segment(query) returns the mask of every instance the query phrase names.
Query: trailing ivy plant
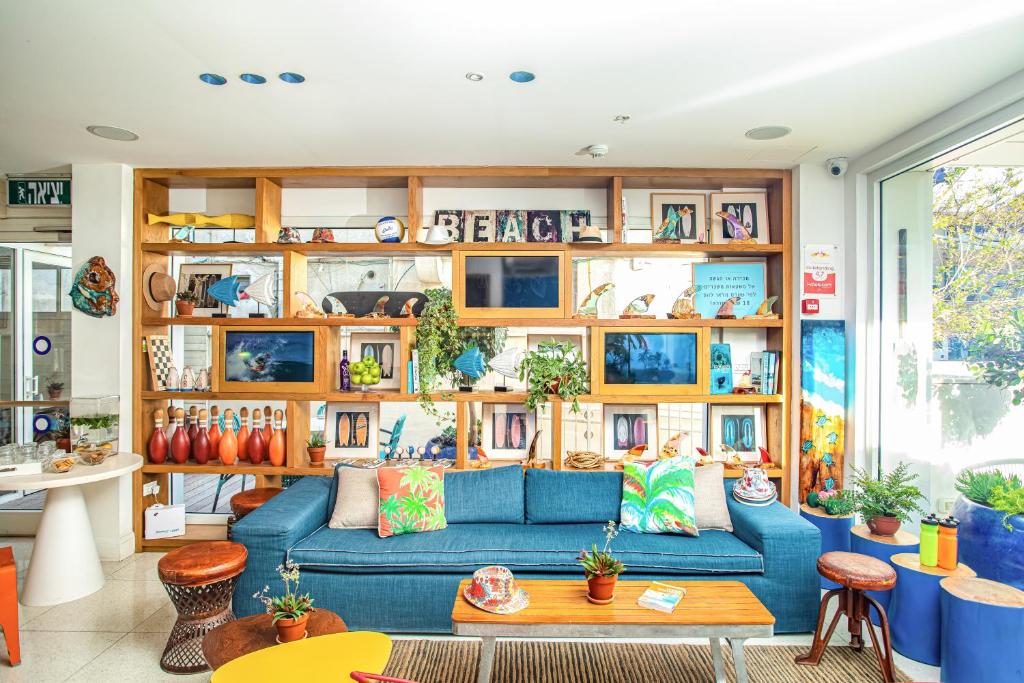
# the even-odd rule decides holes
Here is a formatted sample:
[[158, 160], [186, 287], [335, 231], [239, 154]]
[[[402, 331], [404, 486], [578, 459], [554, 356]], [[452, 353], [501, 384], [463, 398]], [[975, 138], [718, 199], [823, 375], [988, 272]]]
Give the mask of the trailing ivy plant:
[[528, 410], [534, 410], [538, 404], [546, 402], [550, 394], [556, 394], [564, 401], [572, 401], [572, 412], [579, 412], [578, 396], [589, 392], [589, 375], [586, 364], [577, 348], [570, 342], [543, 341], [538, 345], [538, 349], [527, 353], [519, 369], [519, 380], [527, 380], [527, 397], [525, 404]]

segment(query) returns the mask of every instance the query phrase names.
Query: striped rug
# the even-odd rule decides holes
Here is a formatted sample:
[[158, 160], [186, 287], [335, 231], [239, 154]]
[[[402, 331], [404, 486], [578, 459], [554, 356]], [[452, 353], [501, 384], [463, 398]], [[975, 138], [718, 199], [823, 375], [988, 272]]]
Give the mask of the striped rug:
[[[714, 680], [710, 650], [707, 646], [578, 642], [498, 641], [492, 683], [704, 683]], [[747, 646], [745, 650], [749, 683], [845, 683], [881, 681], [881, 677], [873, 651], [868, 647], [858, 654], [846, 647], [830, 647], [818, 667], [796, 665], [793, 657], [807, 652], [808, 647], [786, 646]], [[423, 683], [474, 683], [481, 644], [470, 640], [396, 640], [386, 674]], [[724, 647], [728, 682], [735, 681], [729, 649]], [[896, 681], [910, 681], [902, 672], [896, 671]]]

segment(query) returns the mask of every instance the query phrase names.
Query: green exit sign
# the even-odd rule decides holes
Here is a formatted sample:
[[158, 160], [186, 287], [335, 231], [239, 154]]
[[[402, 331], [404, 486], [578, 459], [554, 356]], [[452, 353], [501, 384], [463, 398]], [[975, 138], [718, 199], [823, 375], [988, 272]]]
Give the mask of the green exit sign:
[[7, 206], [33, 207], [38, 206], [71, 206], [71, 179], [67, 177], [51, 178], [40, 178], [7, 178]]

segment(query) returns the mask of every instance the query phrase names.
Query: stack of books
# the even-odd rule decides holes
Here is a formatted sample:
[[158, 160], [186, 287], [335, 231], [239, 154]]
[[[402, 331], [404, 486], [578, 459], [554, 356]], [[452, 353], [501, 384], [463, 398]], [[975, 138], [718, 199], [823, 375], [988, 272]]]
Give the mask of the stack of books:
[[652, 582], [650, 586], [637, 600], [637, 604], [642, 607], [666, 613], [672, 613], [686, 592], [684, 588], [658, 582]]
[[772, 351], [752, 352], [750, 358], [751, 383], [756, 393], [765, 394], [777, 394], [779, 389], [779, 377], [780, 353]]

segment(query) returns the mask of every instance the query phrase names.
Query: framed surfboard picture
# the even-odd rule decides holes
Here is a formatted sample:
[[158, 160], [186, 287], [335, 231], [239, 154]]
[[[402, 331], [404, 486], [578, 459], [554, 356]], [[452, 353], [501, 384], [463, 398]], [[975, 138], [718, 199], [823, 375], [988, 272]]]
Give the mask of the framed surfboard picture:
[[604, 455], [608, 458], [620, 459], [631, 449], [646, 445], [645, 460], [658, 452], [657, 405], [628, 405], [604, 404], [603, 409]]
[[378, 404], [366, 402], [338, 403], [327, 403], [325, 414], [324, 437], [326, 447], [325, 458], [377, 458], [379, 426]]
[[381, 381], [372, 387], [375, 390], [397, 390], [401, 388], [401, 376], [400, 367], [401, 363], [399, 335], [395, 333], [365, 333], [353, 332], [350, 337], [349, 354], [350, 362], [355, 362], [367, 357], [373, 357], [381, 369]]
[[482, 427], [481, 442], [486, 454], [495, 458], [521, 459], [526, 457], [536, 429], [535, 413], [527, 410], [523, 404], [500, 404], [484, 403], [482, 413]]

